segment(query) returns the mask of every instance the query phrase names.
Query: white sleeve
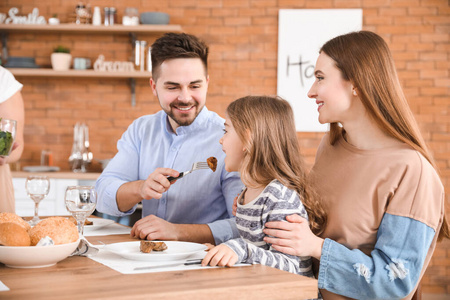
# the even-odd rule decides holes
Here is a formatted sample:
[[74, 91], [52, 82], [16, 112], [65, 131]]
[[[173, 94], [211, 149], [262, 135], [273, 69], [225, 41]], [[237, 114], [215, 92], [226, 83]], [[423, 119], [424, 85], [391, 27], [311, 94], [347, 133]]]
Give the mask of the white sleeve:
[[8, 70], [0, 66], [0, 103], [4, 102], [12, 96], [18, 91], [22, 89], [23, 85], [15, 79], [12, 73]]

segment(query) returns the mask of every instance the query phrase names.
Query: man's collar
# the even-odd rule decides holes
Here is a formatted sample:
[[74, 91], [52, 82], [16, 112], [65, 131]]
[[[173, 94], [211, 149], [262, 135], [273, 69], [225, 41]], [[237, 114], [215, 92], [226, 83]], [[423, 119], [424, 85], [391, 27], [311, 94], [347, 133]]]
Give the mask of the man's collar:
[[[205, 124], [209, 117], [209, 110], [204, 106], [201, 111], [190, 125], [186, 126], [179, 126], [176, 130], [176, 135], [181, 135], [189, 133], [197, 130], [203, 128], [204, 124]], [[174, 132], [170, 124], [169, 120], [169, 116], [165, 113], [165, 117], [166, 123], [165, 121], [167, 133], [168, 132], [174, 134]]]

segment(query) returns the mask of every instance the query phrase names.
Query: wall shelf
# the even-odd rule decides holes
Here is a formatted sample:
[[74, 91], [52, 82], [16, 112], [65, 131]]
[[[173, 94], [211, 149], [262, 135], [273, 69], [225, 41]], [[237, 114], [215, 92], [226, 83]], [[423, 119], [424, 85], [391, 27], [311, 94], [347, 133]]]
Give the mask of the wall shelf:
[[79, 77], [102, 78], [134, 78], [138, 79], [140, 78], [149, 79], [152, 73], [146, 71], [116, 72], [112, 72], [89, 70], [73, 70], [73, 69], [65, 71], [56, 71], [52, 69], [36, 68], [8, 68], [8, 70], [16, 76], [29, 77]]
[[[7, 48], [8, 34], [14, 32], [26, 32], [38, 34], [47, 33], [93, 34], [102, 34], [106, 33], [115, 34], [129, 34], [132, 46], [136, 38], [137, 33], [158, 35], [169, 32], [181, 32], [183, 28], [179, 25], [138, 25], [134, 26], [116, 25], [109, 26], [99, 25], [66, 23], [57, 25], [42, 24], [0, 24], [0, 33], [3, 47], [2, 50], [3, 58], [8, 58], [8, 53]], [[11, 68], [9, 69], [15, 76], [28, 77], [36, 77], [59, 78], [63, 77], [70, 78], [124, 78], [129, 79], [131, 94], [131, 105], [134, 106], [136, 101], [135, 92], [136, 79], [149, 79], [151, 76], [151, 72], [142, 72], [138, 71], [132, 72], [106, 72], [90, 70], [79, 70], [55, 71], [52, 69], [41, 69]]]
[[4, 32], [25, 31], [29, 32], [30, 31], [45, 32], [49, 31], [54, 32], [88, 33], [106, 33], [104, 32], [129, 34], [130, 33], [141, 33], [160, 34], [168, 32], [181, 32], [183, 28], [179, 25], [138, 25], [134, 26], [116, 25], [109, 26], [99, 25], [97, 26], [89, 24], [79, 24], [65, 23], [67, 24], [52, 25], [44, 24], [40, 25], [36, 24], [0, 24], [0, 31]]

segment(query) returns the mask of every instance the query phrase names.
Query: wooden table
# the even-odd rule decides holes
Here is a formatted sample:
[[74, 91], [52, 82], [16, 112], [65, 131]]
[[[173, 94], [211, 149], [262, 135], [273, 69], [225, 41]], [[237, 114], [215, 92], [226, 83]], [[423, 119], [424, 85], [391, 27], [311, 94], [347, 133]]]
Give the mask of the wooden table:
[[[0, 299], [78, 299], [82, 300], [99, 299], [180, 299], [229, 299], [237, 297], [241, 299], [304, 299], [317, 297], [317, 280], [296, 275], [266, 266], [258, 265], [228, 268], [215, 268], [200, 270], [165, 272], [124, 275], [86, 257], [74, 256], [64, 260], [51, 267], [30, 269], [19, 269], [9, 268], [0, 263], [0, 279], [11, 291], [0, 292]], [[111, 235], [86, 238], [92, 243], [97, 245], [100, 240], [106, 244], [115, 242], [136, 241], [128, 235]]]

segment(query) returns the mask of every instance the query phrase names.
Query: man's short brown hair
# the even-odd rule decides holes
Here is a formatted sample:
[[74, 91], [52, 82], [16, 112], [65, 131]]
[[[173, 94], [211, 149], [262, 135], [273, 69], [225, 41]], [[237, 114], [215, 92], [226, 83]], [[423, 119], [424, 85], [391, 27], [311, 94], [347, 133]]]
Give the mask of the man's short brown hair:
[[207, 61], [209, 50], [208, 46], [196, 36], [184, 33], [166, 33], [152, 44], [151, 49], [152, 71], [152, 78], [156, 81], [159, 76], [160, 68], [161, 64], [166, 60], [180, 58], [200, 58], [204, 66], [206, 76], [207, 72]]

